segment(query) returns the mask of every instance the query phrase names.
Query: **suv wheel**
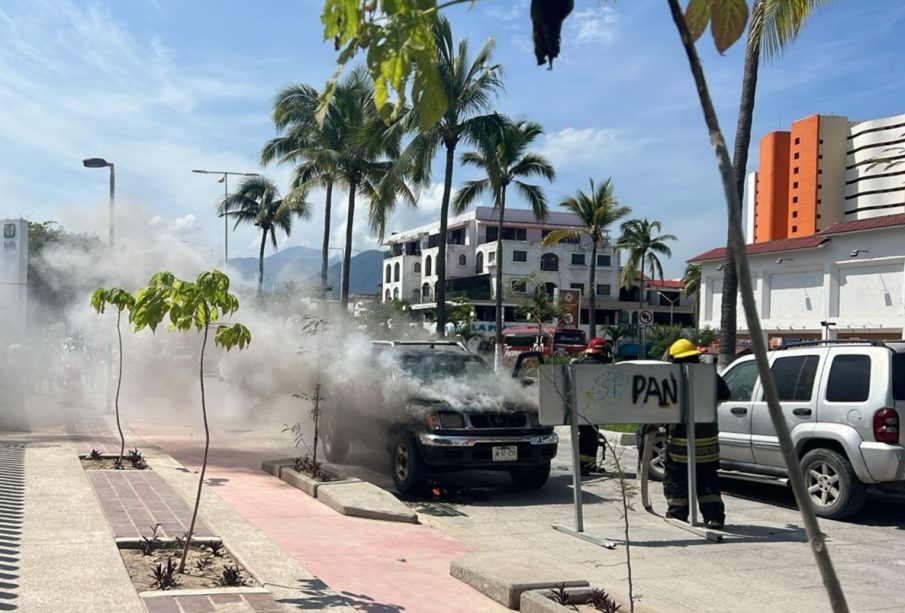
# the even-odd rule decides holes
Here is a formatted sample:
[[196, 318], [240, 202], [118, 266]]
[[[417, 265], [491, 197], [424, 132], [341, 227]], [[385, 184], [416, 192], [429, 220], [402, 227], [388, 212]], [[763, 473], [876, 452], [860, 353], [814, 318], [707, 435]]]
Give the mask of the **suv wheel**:
[[323, 420], [321, 439], [322, 447], [327, 460], [332, 463], [342, 463], [346, 460], [349, 450], [349, 439], [338, 432], [333, 419], [328, 417]]
[[549, 477], [551, 466], [550, 460], [541, 464], [532, 466], [514, 467], [510, 469], [510, 475], [515, 486], [520, 489], [537, 489], [545, 485]]
[[863, 506], [866, 498], [866, 487], [857, 477], [850, 462], [843, 456], [835, 451], [825, 448], [816, 448], [805, 454], [801, 461], [806, 486], [817, 515], [831, 519], [842, 519], [858, 513]]
[[391, 471], [395, 487], [401, 494], [409, 494], [416, 493], [426, 485], [427, 474], [425, 465], [413, 436], [407, 433], [400, 433], [395, 437], [391, 450]]
[[653, 438], [651, 453], [651, 463], [649, 473], [650, 480], [655, 481], [663, 481], [665, 476], [666, 453], [667, 451], [666, 436], [661, 434]]

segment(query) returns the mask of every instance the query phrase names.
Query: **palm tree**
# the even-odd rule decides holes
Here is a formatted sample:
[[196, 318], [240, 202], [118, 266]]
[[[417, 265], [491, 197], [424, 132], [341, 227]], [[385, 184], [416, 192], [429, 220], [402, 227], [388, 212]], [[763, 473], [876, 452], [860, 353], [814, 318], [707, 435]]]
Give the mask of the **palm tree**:
[[219, 216], [234, 217], [236, 227], [242, 223], [253, 224], [261, 229], [262, 234], [259, 256], [259, 273], [257, 295], [261, 294], [263, 282], [264, 264], [264, 253], [268, 234], [275, 250], [277, 246], [276, 232], [278, 228], [290, 237], [294, 217], [310, 218], [310, 204], [292, 195], [281, 198], [277, 187], [272, 181], [262, 176], [250, 176], [241, 182], [235, 192], [225, 197], [218, 207]]
[[[495, 114], [482, 114], [490, 108], [492, 95], [502, 89], [502, 65], [491, 62], [496, 41], [492, 38], [488, 39], [473, 60], [469, 61], [468, 42], [463, 38], [455, 47], [448, 19], [439, 17], [434, 32], [437, 50], [438, 69], [443, 93], [447, 101], [446, 111], [436, 124], [416, 135], [407, 149], [406, 155], [413, 167], [413, 181], [424, 184], [430, 182], [432, 161], [441, 145], [446, 149], [444, 180], [440, 214], [439, 248], [436, 260], [437, 283], [435, 293], [437, 308], [437, 333], [443, 336], [447, 319], [446, 302], [447, 225], [453, 178], [455, 151], [460, 142], [475, 144], [482, 135], [501, 128], [502, 116]], [[413, 125], [418, 126], [417, 110], [409, 117]]]
[[613, 193], [613, 182], [609, 177], [596, 188], [592, 179], [590, 181], [590, 190], [588, 194], [578, 190], [575, 196], [566, 198], [559, 204], [578, 217], [583, 227], [575, 230], [555, 230], [550, 232], [541, 243], [545, 246], [556, 244], [565, 239], [575, 239], [584, 234], [591, 239], [592, 247], [589, 275], [589, 337], [596, 337], [596, 270], [598, 249], [607, 243], [609, 226], [630, 213], [630, 207], [620, 206]]
[[[804, 23], [817, 8], [827, 5], [831, 0], [754, 0], [747, 41], [742, 81], [742, 87], [734, 146], [732, 170], [739, 202], [742, 202], [750, 141], [761, 50], [765, 50], [765, 59], [777, 58], [797, 36]], [[730, 240], [727, 236], [727, 250], [723, 279], [720, 333], [720, 348], [718, 356], [718, 366], [722, 369], [735, 358], [738, 278], [734, 260], [731, 254]]]
[[681, 281], [683, 286], [683, 291], [686, 296], [695, 296], [693, 315], [695, 322], [695, 327], [697, 327], [697, 319], [699, 310], [700, 298], [701, 268], [700, 264], [688, 263]]
[[499, 219], [497, 228], [495, 294], [496, 325], [495, 336], [495, 367], [498, 371], [502, 366], [503, 288], [502, 281], [503, 257], [502, 242], [507, 190], [508, 186], [514, 183], [522, 196], [527, 200], [536, 219], [541, 221], [547, 217], [548, 207], [544, 192], [540, 186], [523, 182], [521, 178], [538, 176], [551, 181], [555, 178], [555, 170], [545, 157], [528, 150], [533, 141], [543, 132], [543, 128], [537, 123], [524, 120], [514, 121], [506, 119], [500, 132], [483, 135], [478, 142], [477, 151], [469, 151], [462, 155], [461, 162], [465, 165], [473, 166], [484, 172], [485, 178], [466, 182], [453, 198], [453, 208], [458, 213], [464, 211], [477, 197], [486, 191], [490, 193], [494, 208], [498, 213]]
[[[339, 148], [338, 131], [334, 123], [337, 118], [335, 113], [328, 112], [324, 121], [319, 123], [316, 118], [320, 93], [314, 88], [305, 84], [298, 84], [281, 89], [274, 98], [272, 115], [274, 124], [280, 135], [267, 142], [261, 151], [260, 164], [265, 165], [273, 161], [299, 163], [294, 171], [291, 190], [304, 194], [316, 186], [325, 189], [324, 222], [321, 261], [321, 291], [326, 298], [332, 204], [332, 195], [335, 178], [335, 169], [331, 163], [333, 159], [328, 155], [318, 155], [322, 152]], [[338, 88], [344, 87], [346, 83], [339, 83]]]
[[619, 341], [623, 338], [628, 335], [631, 329], [628, 325], [619, 323], [621, 324], [611, 324], [603, 326], [603, 334], [610, 340], [613, 345], [612, 351], [614, 356], [617, 354], [619, 347]]
[[628, 256], [622, 270], [620, 282], [623, 287], [629, 288], [637, 282], [639, 283], [639, 312], [643, 310], [646, 280], [645, 275], [645, 269], [649, 269], [651, 279], [663, 279], [662, 265], [658, 256], [671, 257], [671, 249], [666, 242], [677, 240], [673, 234], [658, 234], [662, 228], [660, 221], [650, 221], [645, 218], [629, 220], [621, 225], [622, 235], [618, 241], [616, 246], [628, 250]]

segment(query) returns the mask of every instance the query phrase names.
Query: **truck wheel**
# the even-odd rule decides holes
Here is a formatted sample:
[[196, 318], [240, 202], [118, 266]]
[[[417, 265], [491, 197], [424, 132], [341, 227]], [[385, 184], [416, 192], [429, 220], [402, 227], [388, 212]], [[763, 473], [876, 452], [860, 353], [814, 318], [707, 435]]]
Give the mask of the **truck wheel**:
[[427, 473], [425, 465], [413, 436], [407, 433], [401, 433], [395, 436], [391, 449], [391, 471], [395, 487], [400, 494], [412, 494], [417, 493], [425, 487], [427, 479]]
[[666, 457], [667, 447], [665, 435], [658, 435], [653, 440], [651, 452], [652, 452], [649, 476], [650, 480], [659, 482], [663, 481], [665, 474]]
[[825, 448], [816, 448], [805, 454], [801, 461], [806, 486], [818, 516], [833, 519], [840, 519], [852, 516], [862, 510], [866, 497], [866, 486], [857, 477], [849, 460], [835, 451]]
[[515, 467], [510, 469], [510, 475], [515, 486], [520, 489], [537, 489], [545, 485], [549, 477], [551, 466], [550, 460], [541, 464], [533, 466]]
[[338, 432], [333, 419], [327, 417], [323, 422], [321, 440], [322, 446], [326, 459], [332, 463], [342, 463], [346, 460], [349, 450], [349, 441], [347, 437]]

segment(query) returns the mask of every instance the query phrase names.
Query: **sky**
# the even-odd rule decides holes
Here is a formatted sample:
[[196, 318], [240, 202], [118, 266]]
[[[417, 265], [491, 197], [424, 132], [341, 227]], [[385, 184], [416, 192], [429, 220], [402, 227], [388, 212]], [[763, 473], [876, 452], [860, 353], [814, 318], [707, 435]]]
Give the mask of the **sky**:
[[[216, 176], [191, 173], [193, 169], [265, 173], [285, 191], [292, 168], [275, 164], [262, 169], [257, 161], [262, 145], [275, 134], [270, 115], [274, 93], [287, 85], [304, 82], [321, 89], [336, 67], [332, 41], [324, 42], [320, 20], [321, 0], [193, 0], [146, 0], [81, 2], [66, 0], [3, 0], [0, 7], [0, 217], [60, 222], [66, 229], [107, 235], [107, 169], [83, 169], [81, 159], [100, 156], [116, 164], [116, 224], [132, 224], [141, 233], [194, 245], [214, 264], [223, 256], [224, 225], [214, 211], [224, 188]], [[556, 167], [557, 179], [544, 187], [552, 209], [589, 182], [612, 178], [619, 202], [632, 208], [632, 216], [660, 220], [664, 231], [676, 235], [672, 258], [663, 263], [667, 277], [681, 277], [686, 259], [725, 242], [726, 215], [718, 171], [684, 53], [664, 0], [578, 1], [564, 26], [561, 56], [550, 71], [535, 65], [527, 0], [480, 0], [446, 10], [455, 38], [467, 38], [474, 52], [490, 38], [495, 38], [495, 59], [505, 67], [505, 90], [495, 99], [495, 111], [541, 123], [546, 130], [535, 148]], [[810, 114], [835, 114], [863, 120], [905, 113], [905, 44], [905, 0], [837, 0], [815, 14], [783, 57], [761, 67], [748, 170], [756, 168], [758, 138]], [[734, 136], [742, 69], [743, 40], [722, 56], [716, 52], [707, 32], [697, 45], [729, 148]], [[442, 189], [438, 183], [422, 191], [417, 208], [399, 207], [389, 220], [387, 234], [436, 221]], [[280, 248], [298, 245], [320, 248], [323, 226], [323, 195], [314, 192], [312, 219], [297, 223], [290, 237], [281, 237]], [[230, 257], [256, 256], [260, 241], [254, 227], [241, 227], [229, 235]], [[354, 251], [381, 248], [362, 207], [354, 222]], [[345, 231], [344, 193], [336, 195], [330, 244], [340, 248]], [[456, 166], [454, 185], [475, 176], [473, 171]], [[434, 179], [442, 181], [442, 160], [436, 160]], [[527, 206], [515, 196], [506, 206]]]

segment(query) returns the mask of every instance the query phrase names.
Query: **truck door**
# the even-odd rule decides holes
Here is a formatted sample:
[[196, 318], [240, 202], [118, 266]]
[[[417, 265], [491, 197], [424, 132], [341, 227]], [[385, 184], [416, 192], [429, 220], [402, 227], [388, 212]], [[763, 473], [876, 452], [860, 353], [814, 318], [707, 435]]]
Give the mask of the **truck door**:
[[[820, 351], [802, 351], [796, 350], [794, 355], [784, 355], [780, 352], [771, 364], [771, 370], [777, 389], [783, 415], [794, 440], [813, 431], [817, 416], [817, 395], [816, 391], [819, 372], [822, 367]], [[779, 470], [785, 470], [785, 464], [778, 439], [761, 389], [758, 394], [759, 400], [753, 405], [751, 442], [755, 461], [758, 465]]]

